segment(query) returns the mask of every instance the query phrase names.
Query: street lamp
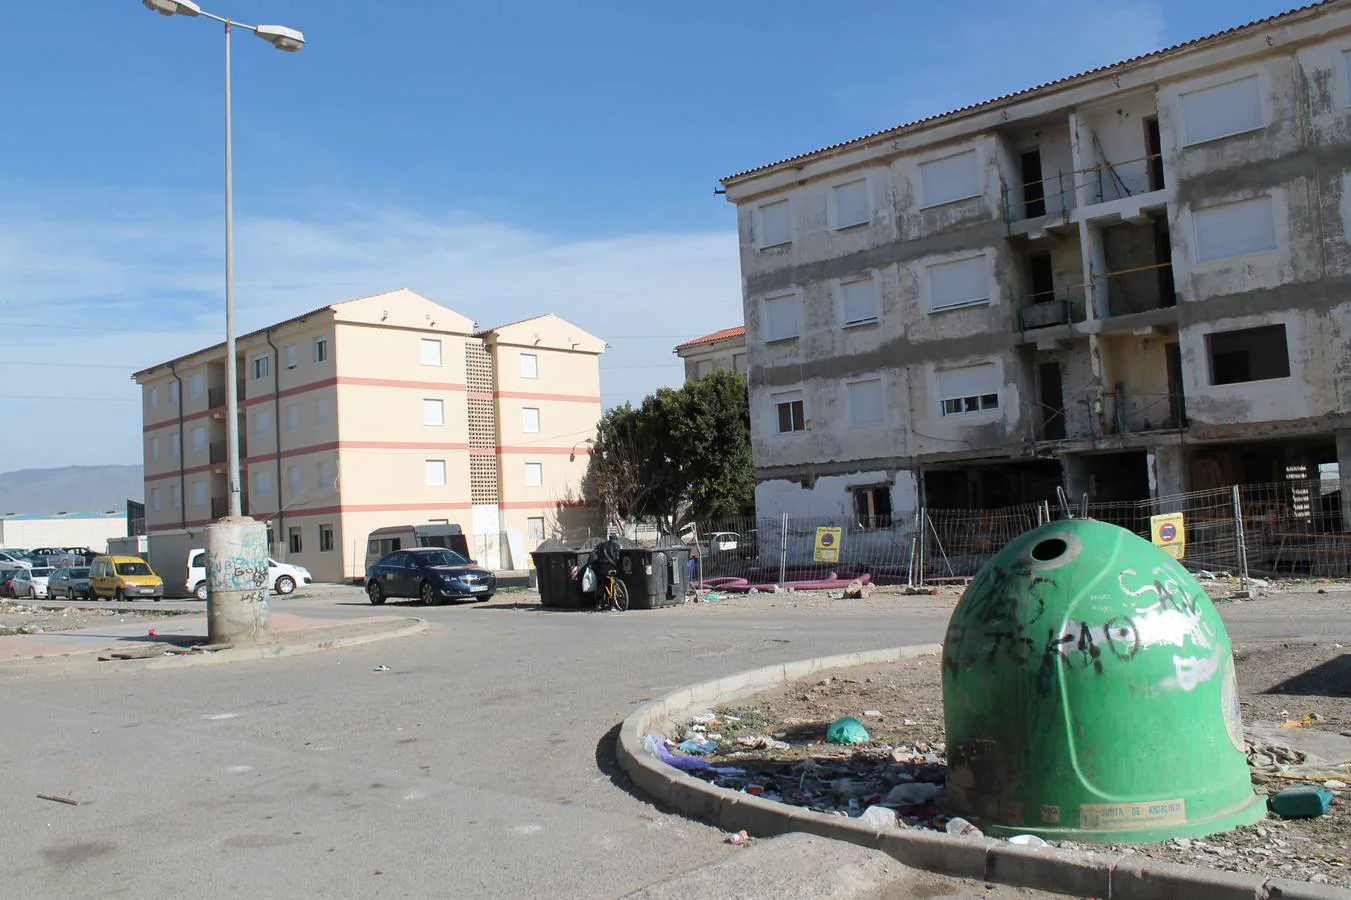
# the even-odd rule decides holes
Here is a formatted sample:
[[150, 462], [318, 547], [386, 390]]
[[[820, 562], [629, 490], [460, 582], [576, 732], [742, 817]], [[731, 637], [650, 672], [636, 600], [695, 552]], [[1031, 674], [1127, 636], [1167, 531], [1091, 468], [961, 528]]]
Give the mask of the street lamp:
[[231, 31], [236, 27], [249, 30], [279, 50], [290, 52], [298, 51], [304, 44], [303, 34], [298, 30], [279, 25], [250, 25], [204, 11], [195, 0], [142, 0], [144, 6], [165, 16], [181, 15], [191, 17], [201, 16], [223, 24], [225, 40], [225, 203], [226, 259], [225, 286], [226, 300], [226, 426], [228, 517], [242, 518], [240, 461], [239, 456], [237, 370], [234, 318], [233, 214], [231, 92]]

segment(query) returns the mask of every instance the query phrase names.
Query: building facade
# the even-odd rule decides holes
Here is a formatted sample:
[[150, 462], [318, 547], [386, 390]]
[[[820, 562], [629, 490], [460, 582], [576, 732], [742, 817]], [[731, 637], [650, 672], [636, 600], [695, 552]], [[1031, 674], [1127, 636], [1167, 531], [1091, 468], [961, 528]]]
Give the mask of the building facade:
[[[242, 491], [246, 514], [267, 522], [275, 557], [307, 566], [321, 582], [361, 576], [368, 533], [382, 526], [442, 522], [461, 525], [479, 562], [496, 568], [525, 567], [527, 553], [543, 539], [585, 526], [594, 511], [580, 497], [589, 444], [600, 416], [599, 359], [605, 343], [555, 316], [546, 315], [483, 331], [469, 319], [411, 291], [400, 290], [327, 306], [237, 338]], [[218, 345], [134, 374], [143, 391], [146, 527], [149, 533], [197, 529], [227, 513], [224, 347]]]
[[1217, 486], [1276, 481], [1335, 462], [1351, 474], [1351, 157], [1351, 2], [1332, 1], [734, 175], [722, 182], [738, 212], [759, 513], [889, 515], [928, 506], [991, 507], [1054, 496], [1055, 485], [1095, 501], [1137, 499]]
[[0, 548], [85, 547], [101, 553], [105, 551], [109, 540], [130, 534], [127, 511], [98, 513], [12, 514], [0, 516]]
[[686, 381], [697, 380], [710, 372], [718, 370], [729, 370], [745, 375], [747, 370], [747, 353], [744, 326], [736, 326], [696, 338], [676, 346], [674, 352], [684, 361]]

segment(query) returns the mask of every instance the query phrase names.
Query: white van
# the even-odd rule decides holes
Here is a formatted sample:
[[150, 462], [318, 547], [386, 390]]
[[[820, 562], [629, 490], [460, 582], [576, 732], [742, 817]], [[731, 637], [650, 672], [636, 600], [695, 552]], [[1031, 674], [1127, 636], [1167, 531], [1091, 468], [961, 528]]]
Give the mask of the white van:
[[397, 550], [421, 547], [437, 547], [452, 550], [470, 560], [470, 555], [467, 540], [460, 525], [444, 523], [428, 523], [416, 525], [389, 526], [376, 529], [369, 534], [365, 563], [367, 571], [383, 557]]
[[[294, 592], [298, 586], [309, 586], [312, 582], [311, 573], [303, 567], [279, 562], [269, 557], [268, 561], [269, 573], [269, 584], [272, 590], [279, 594], [288, 595]], [[185, 587], [196, 599], [205, 601], [207, 597], [207, 588], [204, 550], [199, 549], [189, 552]]]

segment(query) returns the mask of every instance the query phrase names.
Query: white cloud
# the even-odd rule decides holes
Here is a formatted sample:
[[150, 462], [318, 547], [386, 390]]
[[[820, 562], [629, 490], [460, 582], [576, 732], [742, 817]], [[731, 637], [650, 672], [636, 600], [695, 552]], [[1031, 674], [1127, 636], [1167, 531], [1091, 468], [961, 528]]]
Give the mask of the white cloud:
[[[610, 341], [611, 349], [601, 360], [606, 403], [635, 400], [661, 384], [678, 383], [683, 372], [671, 350], [679, 340], [742, 321], [736, 233], [650, 233], [578, 240], [450, 211], [440, 217], [349, 204], [312, 219], [238, 216], [236, 223], [237, 330], [241, 333], [331, 302], [407, 286], [488, 326], [551, 311]], [[34, 426], [10, 431], [33, 437], [0, 443], [0, 471], [55, 465], [137, 462], [142, 458], [139, 392], [128, 378], [134, 370], [213, 343], [223, 331], [223, 230], [216, 197], [165, 197], [152, 191], [44, 192], [29, 189], [0, 214], [0, 334], [5, 334], [7, 379], [0, 387], [0, 421], [33, 421]], [[51, 327], [21, 328], [12, 323], [39, 323]], [[99, 398], [55, 401], [48, 397]]]

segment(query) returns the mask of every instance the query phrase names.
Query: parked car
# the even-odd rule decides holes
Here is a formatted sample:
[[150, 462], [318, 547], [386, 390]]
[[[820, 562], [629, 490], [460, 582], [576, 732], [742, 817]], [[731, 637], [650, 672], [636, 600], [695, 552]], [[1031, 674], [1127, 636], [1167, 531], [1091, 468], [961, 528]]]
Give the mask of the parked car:
[[413, 548], [386, 554], [366, 571], [366, 590], [371, 603], [376, 605], [383, 604], [387, 598], [419, 598], [424, 604], [431, 605], [442, 599], [472, 597], [480, 602], [492, 598], [496, 588], [496, 576], [490, 571], [477, 567], [474, 562], [451, 550], [440, 548]]
[[49, 567], [35, 567], [18, 568], [10, 584], [10, 595], [17, 598], [41, 599], [48, 597], [48, 585], [49, 577], [54, 570]]
[[0, 597], [7, 597], [12, 598], [16, 596], [13, 592], [12, 586], [14, 578], [28, 567], [12, 565], [8, 568], [0, 569]]
[[93, 599], [89, 579], [90, 567], [65, 567], [54, 570], [48, 580], [48, 596], [53, 598], [62, 597], [68, 600], [85, 599]]
[[90, 591], [94, 599], [111, 599], [120, 601], [134, 599], [152, 599], [157, 602], [162, 599], [164, 592], [164, 583], [147, 562], [139, 557], [123, 556], [100, 556], [94, 560], [90, 568]]
[[32, 561], [24, 550], [11, 548], [11, 549], [0, 550], [0, 566], [11, 567], [29, 567], [33, 565]]
[[[288, 595], [294, 592], [298, 586], [309, 586], [313, 581], [311, 573], [305, 567], [278, 562], [268, 557], [268, 581], [270, 589], [281, 595]], [[199, 600], [205, 601], [207, 597], [207, 588], [204, 550], [199, 549], [189, 552], [185, 588]]]
[[84, 564], [83, 557], [62, 547], [43, 547], [29, 551], [29, 557], [34, 560], [35, 564], [53, 567], [65, 567]]

